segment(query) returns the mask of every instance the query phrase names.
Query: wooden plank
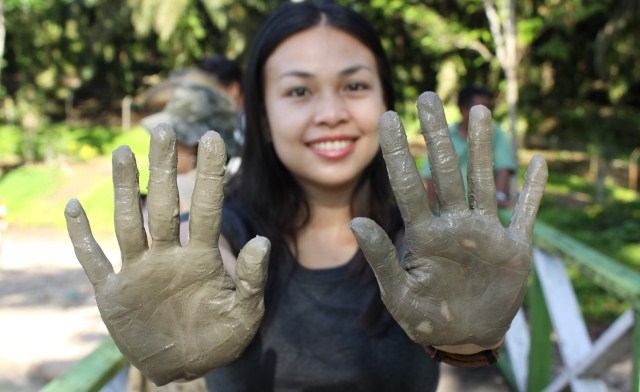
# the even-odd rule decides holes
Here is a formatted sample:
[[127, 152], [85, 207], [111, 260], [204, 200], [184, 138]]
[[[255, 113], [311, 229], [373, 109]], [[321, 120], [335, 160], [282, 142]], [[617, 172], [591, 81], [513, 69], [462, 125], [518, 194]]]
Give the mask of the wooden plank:
[[556, 229], [537, 221], [534, 231], [534, 241], [537, 246], [550, 253], [559, 256], [566, 262], [576, 266], [583, 274], [595, 283], [617, 297], [629, 301], [634, 308], [640, 309], [640, 273], [635, 271], [579, 242]]
[[576, 297], [570, 280], [561, 259], [534, 248], [534, 260], [549, 312], [550, 318], [558, 336], [558, 345], [565, 364], [571, 367], [575, 366], [591, 349], [591, 341]]
[[633, 336], [633, 329], [634, 319], [632, 310], [629, 310], [624, 313], [597, 339], [589, 356], [589, 358], [584, 361], [584, 365], [579, 365], [577, 368], [581, 375], [588, 377], [599, 377], [605, 373], [608, 369], [624, 355], [631, 351]]
[[545, 390], [549, 392], [562, 391], [570, 385], [571, 380], [578, 377], [588, 379], [597, 379], [615, 362], [630, 350], [632, 338], [633, 322], [633, 314], [632, 310], [628, 310], [613, 323], [598, 339], [593, 345], [593, 349], [589, 353], [583, 360], [572, 369], [568, 369], [554, 380], [552, 384]]
[[[614, 296], [629, 302], [634, 312], [635, 321], [640, 320], [640, 273], [631, 269], [575, 240], [558, 230], [538, 221], [534, 230], [534, 244], [547, 252], [559, 256], [566, 262], [570, 263], [579, 269], [586, 277], [606, 290]], [[539, 391], [547, 384], [548, 374], [550, 368], [550, 354], [549, 333], [546, 328], [550, 328], [548, 316], [542, 309], [545, 305], [536, 288], [536, 274], [534, 273], [533, 285], [529, 289], [528, 296], [531, 306], [529, 314], [532, 334], [531, 341], [530, 372], [528, 384], [530, 391]], [[631, 391], [640, 391], [640, 323], [635, 322], [633, 328], [632, 350], [633, 370], [631, 378]], [[507, 227], [513, 211], [500, 209], [499, 214], [501, 222]], [[598, 369], [588, 368], [587, 374]], [[600, 361], [593, 366], [601, 366]], [[583, 382], [588, 383], [588, 379]]]
[[[536, 247], [534, 251], [534, 261], [546, 301], [552, 323], [558, 337], [557, 342], [564, 363], [567, 368], [565, 372], [572, 372], [582, 359], [586, 357], [591, 349], [592, 345], [579, 305], [563, 263], [561, 259], [542, 251]], [[605, 384], [599, 380], [569, 377], [572, 392], [599, 392], [607, 390]]]
[[77, 363], [65, 374], [55, 379], [44, 387], [40, 392], [97, 392], [127, 364], [126, 360], [122, 355], [113, 341], [109, 336], [89, 355]]
[[515, 386], [519, 392], [526, 392], [527, 382], [528, 365], [528, 360], [530, 352], [530, 332], [522, 307], [517, 313], [513, 320], [509, 329], [506, 334], [505, 341], [505, 346], [509, 353], [511, 368], [514, 378]]
[[528, 293], [529, 312], [531, 329], [531, 343], [529, 361], [529, 373], [527, 383], [527, 391], [541, 391], [551, 382], [552, 356], [552, 350], [551, 333], [552, 327], [538, 275], [535, 266], [532, 272], [532, 281]]

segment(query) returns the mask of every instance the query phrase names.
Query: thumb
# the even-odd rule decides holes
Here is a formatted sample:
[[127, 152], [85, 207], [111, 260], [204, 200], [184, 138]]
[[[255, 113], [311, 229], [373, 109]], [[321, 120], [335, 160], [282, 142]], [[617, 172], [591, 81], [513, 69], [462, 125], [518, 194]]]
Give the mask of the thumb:
[[354, 218], [351, 223], [350, 227], [357, 241], [373, 271], [378, 281], [383, 299], [387, 298], [390, 299], [394, 297], [399, 288], [407, 287], [406, 280], [406, 273], [400, 264], [396, 248], [393, 244], [384, 230], [373, 221], [367, 218]]
[[236, 269], [236, 288], [237, 300], [240, 302], [247, 302], [246, 306], [260, 308], [263, 304], [262, 300], [267, 278], [268, 265], [270, 250], [270, 241], [264, 237], [257, 236], [248, 242], [241, 250], [237, 260]]

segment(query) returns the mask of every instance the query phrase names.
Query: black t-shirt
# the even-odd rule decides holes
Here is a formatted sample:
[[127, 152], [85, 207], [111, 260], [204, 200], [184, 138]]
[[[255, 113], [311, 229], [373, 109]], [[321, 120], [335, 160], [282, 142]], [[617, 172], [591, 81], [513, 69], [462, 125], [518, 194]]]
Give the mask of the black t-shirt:
[[[298, 266], [281, 297], [271, 323], [264, 334], [259, 333], [240, 358], [228, 366], [216, 369], [206, 376], [207, 388], [209, 392], [230, 391], [418, 391], [423, 392], [436, 391], [440, 368], [417, 343], [412, 342], [396, 323], [382, 336], [373, 337], [359, 324], [358, 317], [377, 292], [353, 279], [348, 279], [352, 261], [337, 268], [313, 270]], [[221, 230], [226, 235], [238, 234], [238, 216], [232, 217], [233, 211], [226, 210], [223, 222], [233, 222], [233, 228]]]

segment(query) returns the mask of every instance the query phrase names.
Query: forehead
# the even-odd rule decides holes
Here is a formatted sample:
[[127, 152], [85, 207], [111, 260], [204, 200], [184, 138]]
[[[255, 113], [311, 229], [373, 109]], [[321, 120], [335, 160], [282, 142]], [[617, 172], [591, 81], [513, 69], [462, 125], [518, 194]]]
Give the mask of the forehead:
[[338, 69], [351, 66], [356, 63], [367, 66], [376, 72], [375, 63], [375, 58], [371, 50], [350, 34], [330, 26], [320, 25], [295, 34], [289, 37], [278, 46], [269, 57], [265, 65], [267, 71], [285, 72], [298, 69], [314, 73]]

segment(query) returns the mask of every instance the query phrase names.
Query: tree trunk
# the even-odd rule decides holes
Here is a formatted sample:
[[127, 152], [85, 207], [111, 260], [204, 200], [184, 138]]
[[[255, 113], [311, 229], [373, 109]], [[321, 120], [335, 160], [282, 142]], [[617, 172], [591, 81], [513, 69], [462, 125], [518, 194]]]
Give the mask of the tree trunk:
[[502, 0], [503, 33], [505, 37], [504, 41], [505, 45], [505, 58], [503, 62], [503, 68], [505, 73], [507, 84], [507, 91], [506, 95], [509, 111], [509, 129], [512, 139], [513, 154], [517, 159], [519, 144], [519, 136], [517, 130], [517, 109], [519, 96], [518, 89], [517, 67], [518, 63], [516, 25], [515, 4], [515, 0]]
[[[490, 30], [496, 46], [496, 56], [505, 75], [506, 83], [506, 99], [508, 107], [509, 119], [509, 132], [511, 136], [512, 144], [512, 154], [517, 165], [518, 160], [519, 138], [517, 130], [517, 110], [519, 95], [517, 68], [519, 60], [517, 49], [517, 34], [516, 21], [515, 0], [501, 0], [500, 5], [500, 13], [496, 8], [494, 0], [483, 0], [485, 13], [489, 22]], [[510, 195], [512, 198], [517, 195], [517, 176], [512, 176], [510, 186]]]
[[4, 0], [0, 0], [0, 86], [2, 78], [1, 80], [2, 71], [4, 60], [5, 42], [6, 32], [6, 28], [4, 14]]
[[483, 2], [491, 33], [495, 43], [496, 49], [496, 57], [505, 75], [507, 85], [506, 98], [508, 106], [509, 116], [509, 131], [512, 137], [513, 153], [517, 157], [518, 144], [517, 121], [518, 89], [517, 68], [518, 62], [515, 5], [515, 0], [501, 0], [499, 13], [493, 0], [484, 0]]

